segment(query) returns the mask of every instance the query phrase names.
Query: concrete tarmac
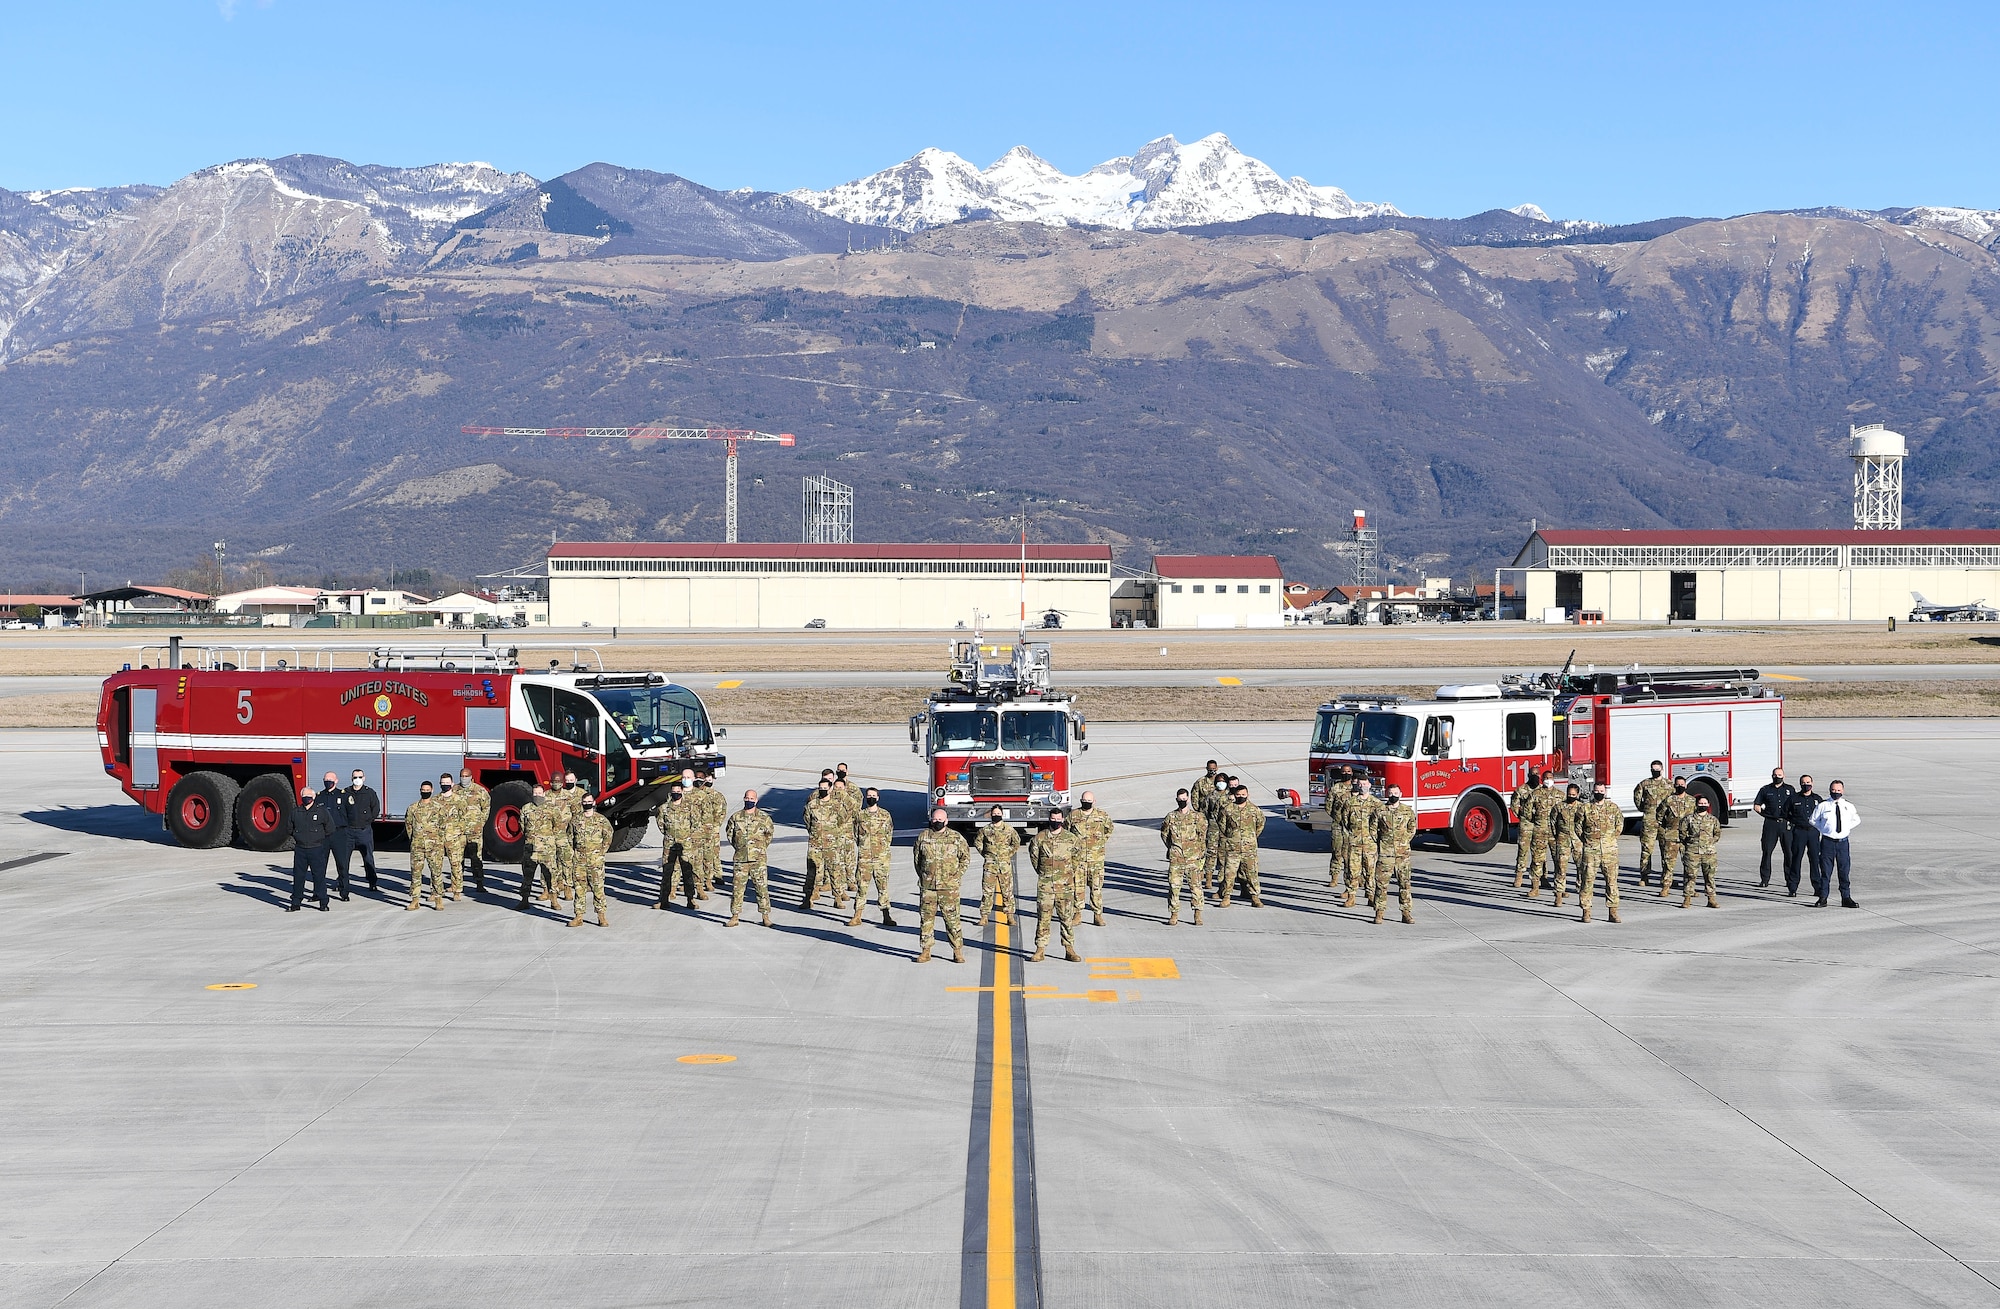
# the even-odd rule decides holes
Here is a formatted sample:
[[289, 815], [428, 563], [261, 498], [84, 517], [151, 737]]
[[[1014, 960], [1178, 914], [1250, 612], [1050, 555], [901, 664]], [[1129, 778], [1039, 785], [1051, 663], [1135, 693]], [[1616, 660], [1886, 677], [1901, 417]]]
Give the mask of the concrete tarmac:
[[[2000, 1278], [2000, 900], [1983, 779], [2000, 769], [2000, 724], [1980, 720], [1794, 723], [1786, 763], [1847, 782], [1859, 810], [1855, 911], [1755, 888], [1756, 830], [1738, 819], [1723, 841], [1720, 910], [1639, 891], [1627, 837], [1622, 926], [1514, 895], [1510, 845], [1473, 858], [1419, 847], [1415, 926], [1340, 908], [1327, 887], [1324, 842], [1273, 820], [1263, 854], [1265, 908], [1209, 908], [1203, 927], [1166, 927], [1157, 814], [1212, 755], [1266, 796], [1304, 779], [1301, 724], [1099, 725], [1081, 772], [1115, 817], [1105, 928], [1082, 928], [1084, 964], [1026, 964], [1018, 949], [1035, 920], [967, 931], [969, 963], [914, 966], [913, 878], [899, 838], [894, 929], [795, 909], [804, 838], [786, 825], [773, 855], [777, 929], [722, 927], [726, 903], [652, 910], [658, 844], [614, 859], [609, 930], [516, 909], [512, 870], [494, 869], [487, 896], [405, 913], [404, 854], [385, 853], [382, 893], [288, 915], [289, 857], [181, 850], [105, 780], [87, 732], [0, 733], [0, 1142], [0, 1303], [13, 1306], [631, 1305], [882, 1306], [1996, 1305]], [[922, 776], [899, 727], [734, 728], [726, 793], [759, 786], [788, 825], [819, 768], [839, 760], [887, 791], [900, 829], [919, 821]]]

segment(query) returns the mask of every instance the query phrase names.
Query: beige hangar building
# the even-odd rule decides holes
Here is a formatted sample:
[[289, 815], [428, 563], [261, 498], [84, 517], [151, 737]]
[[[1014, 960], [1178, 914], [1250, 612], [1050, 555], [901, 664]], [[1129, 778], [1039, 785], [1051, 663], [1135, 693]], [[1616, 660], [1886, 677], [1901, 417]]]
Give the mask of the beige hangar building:
[[1024, 592], [1028, 622], [1038, 625], [1044, 612], [1057, 610], [1065, 628], [1106, 629], [1111, 624], [1112, 554], [1108, 545], [1027, 545], [1024, 588], [1022, 548], [1014, 544], [706, 544], [577, 542], [552, 545], [547, 562], [551, 627], [799, 629], [818, 619], [830, 629], [949, 630], [981, 620], [989, 631], [1011, 628], [1019, 622]]
[[1527, 617], [1538, 621], [1551, 609], [1599, 613], [1606, 621], [1875, 621], [1909, 616], [1916, 592], [1938, 605], [2000, 600], [2000, 530], [1757, 530], [1735, 531], [1540, 530], [1532, 535], [1508, 571], [1520, 574]]

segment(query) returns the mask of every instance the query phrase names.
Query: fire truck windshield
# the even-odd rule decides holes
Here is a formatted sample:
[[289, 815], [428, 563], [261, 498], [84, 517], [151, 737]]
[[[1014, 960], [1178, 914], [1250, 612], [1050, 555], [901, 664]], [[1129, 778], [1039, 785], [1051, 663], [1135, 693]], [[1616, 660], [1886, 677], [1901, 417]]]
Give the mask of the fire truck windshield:
[[594, 694], [634, 750], [710, 744], [712, 740], [708, 719], [699, 698], [685, 687], [599, 688]]
[[987, 709], [952, 709], [935, 711], [931, 714], [932, 751], [991, 750], [999, 748], [997, 713]]
[[1067, 716], [1060, 710], [1037, 710], [1007, 710], [1001, 714], [1001, 749], [1017, 751], [1067, 751]]
[[1413, 755], [1418, 734], [1418, 719], [1404, 714], [1378, 711], [1324, 710], [1319, 715], [1311, 748], [1313, 752], [1409, 758]]

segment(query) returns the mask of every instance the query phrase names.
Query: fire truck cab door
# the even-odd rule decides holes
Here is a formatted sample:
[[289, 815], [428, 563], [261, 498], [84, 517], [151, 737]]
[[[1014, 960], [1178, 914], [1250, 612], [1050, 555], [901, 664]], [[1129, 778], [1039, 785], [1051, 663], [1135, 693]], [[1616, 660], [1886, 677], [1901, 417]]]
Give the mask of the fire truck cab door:
[[130, 690], [130, 710], [125, 729], [129, 734], [131, 786], [135, 789], [157, 789], [159, 784], [159, 766], [156, 740], [157, 688], [133, 686]]

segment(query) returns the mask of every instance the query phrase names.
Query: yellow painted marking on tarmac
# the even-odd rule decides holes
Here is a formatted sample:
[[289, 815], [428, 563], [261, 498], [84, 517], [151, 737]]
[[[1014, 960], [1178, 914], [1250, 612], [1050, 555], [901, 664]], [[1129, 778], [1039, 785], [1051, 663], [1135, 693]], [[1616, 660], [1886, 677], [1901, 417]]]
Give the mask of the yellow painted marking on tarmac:
[[742, 679], [720, 681], [716, 685], [716, 689], [735, 689], [741, 687], [743, 683]]
[[1175, 960], [1167, 957], [1150, 958], [1089, 958], [1085, 961], [1091, 966], [1090, 980], [1146, 979], [1176, 979], [1180, 977]]
[[1118, 1003], [1121, 995], [1115, 990], [1097, 989], [1083, 992], [1069, 993], [1036, 991], [1026, 994], [1026, 999], [1082, 999], [1096, 1003]]
[[243, 982], [208, 984], [205, 989], [212, 991], [236, 991], [252, 989], [256, 989], [258, 984]]
[[[987, 1199], [986, 1286], [988, 1309], [1013, 1309], [1017, 1302], [1014, 1153], [1015, 1145], [1011, 1023], [1011, 986], [994, 986], [992, 997], [992, 1087], [988, 1153], [989, 1191]], [[1010, 927], [1003, 921], [996, 926], [995, 940], [999, 964], [1010, 978], [1012, 967], [1009, 951]]]
[[1227, 676], [1220, 676], [1216, 678], [1217, 683], [1223, 686], [1240, 686], [1243, 684], [1240, 678]]
[[736, 1056], [727, 1054], [711, 1053], [681, 1055], [677, 1061], [682, 1063], [699, 1065], [720, 1064], [736, 1061]]

